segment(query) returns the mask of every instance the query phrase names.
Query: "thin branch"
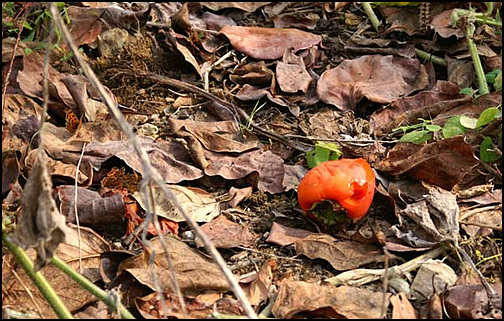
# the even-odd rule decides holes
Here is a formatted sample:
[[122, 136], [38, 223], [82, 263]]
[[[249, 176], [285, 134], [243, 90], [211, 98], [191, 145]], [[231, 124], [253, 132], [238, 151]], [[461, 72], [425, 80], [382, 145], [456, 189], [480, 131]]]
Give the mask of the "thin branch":
[[26, 273], [37, 287], [42, 295], [60, 318], [68, 319], [72, 319], [74, 318], [61, 299], [56, 293], [50, 284], [42, 274], [40, 271], [36, 272], [34, 270], [34, 265], [26, 253], [18, 246], [17, 246], [8, 239], [4, 224], [2, 223], [2, 242], [14, 256], [18, 264], [24, 269]]

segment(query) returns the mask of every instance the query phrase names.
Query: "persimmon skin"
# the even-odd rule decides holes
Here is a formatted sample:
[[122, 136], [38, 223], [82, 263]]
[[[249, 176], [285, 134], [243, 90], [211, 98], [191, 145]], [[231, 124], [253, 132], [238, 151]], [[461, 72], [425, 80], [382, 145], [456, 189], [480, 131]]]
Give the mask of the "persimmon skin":
[[309, 171], [301, 181], [298, 187], [298, 201], [303, 211], [313, 218], [309, 211], [313, 204], [326, 200], [331, 200], [336, 202], [346, 210], [346, 215], [353, 219], [360, 219], [366, 214], [370, 207], [373, 200], [375, 189], [375, 175], [370, 165], [362, 158], [356, 159], [342, 159], [324, 162], [318, 165]]

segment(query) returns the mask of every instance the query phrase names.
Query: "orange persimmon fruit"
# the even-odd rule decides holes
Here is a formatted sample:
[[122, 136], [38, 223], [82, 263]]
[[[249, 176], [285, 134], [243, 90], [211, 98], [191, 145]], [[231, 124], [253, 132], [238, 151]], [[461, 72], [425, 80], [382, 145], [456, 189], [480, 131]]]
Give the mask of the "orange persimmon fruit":
[[[369, 209], [373, 200], [375, 188], [375, 175], [370, 165], [362, 158], [356, 159], [342, 159], [324, 162], [318, 165], [309, 171], [301, 181], [298, 187], [298, 201], [303, 211], [311, 218], [329, 225], [335, 224], [339, 220], [334, 217], [343, 213], [355, 221], [363, 217]], [[327, 208], [328, 203], [331, 208]]]

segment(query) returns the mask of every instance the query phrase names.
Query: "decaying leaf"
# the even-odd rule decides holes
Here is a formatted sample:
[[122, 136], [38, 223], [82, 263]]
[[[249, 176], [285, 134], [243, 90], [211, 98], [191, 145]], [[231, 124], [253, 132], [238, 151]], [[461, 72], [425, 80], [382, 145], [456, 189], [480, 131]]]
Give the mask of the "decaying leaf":
[[457, 275], [450, 266], [438, 260], [432, 260], [421, 265], [421, 266], [411, 286], [412, 295], [417, 298], [430, 298], [435, 293], [441, 293], [446, 289], [454, 285], [457, 279]]
[[355, 110], [357, 105], [363, 98], [367, 98], [369, 101], [379, 103], [389, 103], [395, 99], [409, 94], [413, 91], [419, 89], [424, 89], [428, 83], [420, 84], [416, 84], [421, 72], [422, 66], [418, 60], [409, 58], [377, 55], [366, 55], [364, 56], [350, 60], [345, 60], [335, 68], [325, 71], [321, 76], [317, 84], [317, 94], [322, 101], [326, 103], [331, 104], [342, 110]]
[[423, 145], [411, 143], [398, 143], [387, 153], [387, 157], [381, 159], [375, 163], [375, 168], [394, 175], [406, 174], [411, 177], [443, 188], [449, 190], [457, 184], [464, 188], [483, 183], [481, 174], [477, 170], [479, 162], [473, 156], [475, 148], [464, 141], [464, 137], [460, 136], [454, 136], [454, 137]]
[[65, 241], [66, 230], [65, 219], [63, 215], [59, 213], [55, 202], [52, 196], [52, 181], [46, 170], [44, 154], [39, 154], [42, 155], [35, 164], [25, 185], [21, 201], [22, 213], [16, 226], [15, 234], [15, 238], [22, 248], [34, 248], [37, 252], [37, 258], [34, 264], [35, 270], [38, 270], [50, 262], [54, 252], [60, 243]]
[[[168, 185], [168, 186], [181, 205], [192, 219], [198, 222], [209, 222], [219, 214], [219, 202], [214, 199], [211, 194], [201, 189], [193, 187], [187, 187], [175, 185]], [[158, 215], [177, 222], [185, 221], [184, 217], [171, 201], [167, 200], [160, 188], [155, 188], [153, 197], [155, 204], [154, 212]], [[139, 192], [132, 194], [145, 211], [146, 208], [146, 203], [143, 195]]]
[[[311, 283], [298, 281], [284, 280], [281, 284], [276, 302], [273, 306], [272, 311], [273, 315], [278, 318], [314, 317], [329, 318], [370, 319], [375, 319], [382, 318], [381, 305], [384, 297], [382, 293], [376, 293], [371, 291], [348, 286], [335, 287], [331, 285], [322, 285], [315, 283]], [[386, 306], [388, 305], [390, 294], [385, 294]]]
[[282, 225], [276, 222], [273, 222], [270, 232], [266, 241], [272, 243], [276, 244], [280, 246], [285, 246], [292, 245], [298, 240], [303, 239], [310, 235], [316, 234], [316, 233], [301, 229], [293, 228]]
[[397, 214], [399, 218], [399, 224], [392, 226], [391, 230], [400, 238], [415, 247], [432, 246], [440, 242], [448, 240], [455, 241], [459, 238], [459, 208], [454, 194], [444, 189], [421, 182], [407, 180], [391, 183], [389, 187], [389, 192], [396, 202], [406, 202], [402, 209], [398, 209]]
[[[166, 258], [166, 254], [170, 255], [181, 290], [186, 295], [194, 295], [206, 290], [213, 290], [227, 292], [230, 288], [224, 276], [218, 267], [189, 246], [173, 237], [165, 236], [166, 246], [169, 253], [165, 253], [161, 244], [159, 237], [154, 238], [150, 240], [150, 248], [137, 255], [122, 262], [119, 267], [119, 274], [123, 271], [130, 273], [136, 280], [156, 291], [153, 279], [153, 273], [157, 273], [159, 286], [161, 285], [162, 290], [166, 292], [174, 292], [172, 278]], [[149, 263], [153, 254], [155, 262], [151, 267]]]
[[[221, 215], [201, 227], [201, 228], [211, 241], [216, 248], [231, 248], [241, 246], [249, 247], [253, 245], [256, 237], [251, 233], [247, 227], [231, 221], [227, 219], [224, 215]], [[196, 238], [196, 247], [203, 247], [204, 243], [198, 238]]]
[[[135, 298], [135, 306], [143, 317], [147, 319], [157, 318], [158, 319], [164, 318], [177, 319], [184, 319], [184, 314], [177, 295], [172, 293], [163, 293], [164, 305], [165, 307], [169, 307], [169, 309], [165, 309], [166, 313], [163, 316], [163, 306], [158, 299], [157, 293], [153, 293], [143, 297], [139, 297]], [[184, 299], [187, 312], [187, 317], [191, 319], [207, 319], [211, 318], [212, 313], [216, 312], [227, 315], [241, 315], [244, 313], [243, 309], [238, 301], [227, 297], [218, 300], [212, 303], [203, 302], [197, 298], [185, 297]]]
[[288, 29], [281, 29], [258, 27], [226, 26], [219, 31], [227, 37], [235, 49], [246, 54], [252, 58], [259, 59], [277, 59], [282, 57], [286, 49], [293, 48], [294, 52], [314, 46], [318, 45], [322, 40], [321, 36], [296, 29], [286, 28]]
[[257, 274], [257, 278], [251, 282], [247, 284], [241, 284], [242, 288], [244, 291], [250, 304], [253, 306], [258, 306], [265, 301], [266, 301], [270, 292], [270, 287], [272, 286], [273, 276], [272, 269], [276, 267], [276, 261], [273, 259], [265, 262]]
[[313, 235], [307, 235], [305, 238], [295, 241], [295, 247], [297, 255], [304, 255], [312, 259], [319, 258], [326, 260], [338, 271], [343, 271], [353, 269], [366, 264], [374, 262], [380, 262], [384, 260], [384, 256], [376, 246], [369, 244], [363, 244], [352, 241], [339, 241], [331, 236], [326, 234], [315, 234]]
[[399, 293], [391, 296], [390, 299], [393, 308], [392, 313], [392, 319], [417, 319], [416, 312], [414, 308], [403, 291]]

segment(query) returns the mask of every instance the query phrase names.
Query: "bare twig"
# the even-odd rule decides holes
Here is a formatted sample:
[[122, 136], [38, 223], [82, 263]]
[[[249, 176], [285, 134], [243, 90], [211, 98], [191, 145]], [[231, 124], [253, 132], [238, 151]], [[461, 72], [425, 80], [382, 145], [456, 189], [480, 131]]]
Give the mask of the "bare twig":
[[127, 136], [141, 160], [145, 180], [153, 180], [161, 189], [166, 199], [170, 200], [180, 212], [188, 224], [195, 233], [201, 239], [210, 255], [213, 257], [217, 265], [225, 277], [237, 298], [241, 303], [246, 313], [249, 318], [257, 318], [255, 311], [247, 300], [245, 294], [239, 285], [231, 271], [227, 267], [226, 263], [208, 237], [190, 215], [186, 211], [175, 196], [157, 170], [153, 167], [147, 154], [134, 134], [129, 123], [127, 123], [124, 117], [102, 85], [91, 68], [83, 58], [71, 36], [69, 31], [59, 14], [53, 2], [50, 9], [53, 16], [53, 20], [62, 32], [84, 73], [93, 86], [98, 90], [103, 100], [116, 120], [118, 126]]
[[81, 249], [81, 235], [79, 219], [77, 202], [78, 202], [77, 198], [78, 194], [78, 177], [80, 165], [83, 157], [86, 145], [86, 143], [84, 143], [82, 149], [82, 150], [76, 169], [75, 179], [74, 200], [74, 211], [75, 215], [78, 234], [78, 242], [79, 268], [79, 272], [82, 273], [83, 272], [82, 268]]

